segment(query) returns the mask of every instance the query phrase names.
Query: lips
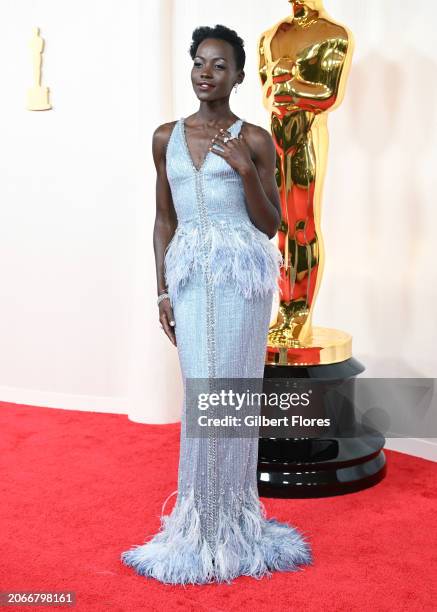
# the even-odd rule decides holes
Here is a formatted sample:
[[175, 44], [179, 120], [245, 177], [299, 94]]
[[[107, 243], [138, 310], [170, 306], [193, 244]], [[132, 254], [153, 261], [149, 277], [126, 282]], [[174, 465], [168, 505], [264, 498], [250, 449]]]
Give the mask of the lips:
[[215, 86], [215, 85], [205, 82], [200, 82], [202, 83], [198, 83], [198, 88], [203, 91], [207, 91], [212, 90]]

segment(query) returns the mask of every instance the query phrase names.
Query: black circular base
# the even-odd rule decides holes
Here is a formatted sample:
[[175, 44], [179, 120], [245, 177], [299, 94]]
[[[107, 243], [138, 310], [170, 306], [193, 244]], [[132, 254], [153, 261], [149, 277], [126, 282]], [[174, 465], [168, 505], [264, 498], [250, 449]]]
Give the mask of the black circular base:
[[[353, 430], [353, 437], [345, 437], [341, 436], [322, 438], [260, 438], [259, 445], [257, 478], [259, 495], [265, 497], [288, 498], [305, 498], [331, 496], [354, 492], [373, 486], [382, 480], [386, 473], [386, 462], [383, 450], [385, 439], [379, 432], [363, 428], [354, 422], [353, 405], [347, 425], [347, 432]], [[364, 371], [365, 367], [353, 357], [345, 361], [335, 364], [312, 366], [288, 366], [266, 365], [264, 378], [298, 378], [349, 379]]]

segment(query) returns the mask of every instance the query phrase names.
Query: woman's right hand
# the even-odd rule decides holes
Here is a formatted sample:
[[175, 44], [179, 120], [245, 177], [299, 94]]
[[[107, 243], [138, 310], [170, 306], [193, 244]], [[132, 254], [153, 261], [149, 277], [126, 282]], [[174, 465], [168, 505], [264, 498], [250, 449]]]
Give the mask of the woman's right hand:
[[161, 301], [159, 305], [159, 318], [161, 326], [170, 340], [175, 346], [177, 345], [176, 341], [175, 328], [175, 322], [173, 312], [171, 305], [170, 299], [166, 298]]

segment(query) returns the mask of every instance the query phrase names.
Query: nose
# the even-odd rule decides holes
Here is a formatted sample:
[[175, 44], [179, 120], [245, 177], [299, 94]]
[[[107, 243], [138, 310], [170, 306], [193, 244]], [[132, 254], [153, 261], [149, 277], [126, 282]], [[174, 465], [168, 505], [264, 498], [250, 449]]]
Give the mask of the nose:
[[207, 78], [207, 79], [211, 78], [211, 75], [209, 70], [205, 65], [203, 69], [201, 74], [201, 78]]

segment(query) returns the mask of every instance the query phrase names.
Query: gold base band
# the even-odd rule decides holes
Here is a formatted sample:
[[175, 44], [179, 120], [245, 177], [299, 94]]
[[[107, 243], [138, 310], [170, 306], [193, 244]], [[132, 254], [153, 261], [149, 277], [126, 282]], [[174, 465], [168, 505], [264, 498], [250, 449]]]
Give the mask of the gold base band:
[[328, 364], [337, 363], [348, 359], [352, 357], [352, 336], [345, 332], [336, 329], [320, 327], [313, 327], [311, 336], [307, 342], [300, 343], [300, 346], [291, 347], [278, 345], [279, 346], [269, 345], [267, 346], [265, 363], [269, 365], [290, 365], [301, 366]]

